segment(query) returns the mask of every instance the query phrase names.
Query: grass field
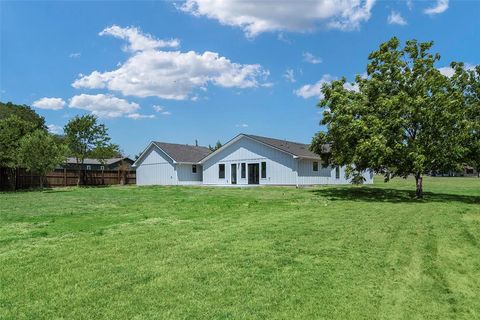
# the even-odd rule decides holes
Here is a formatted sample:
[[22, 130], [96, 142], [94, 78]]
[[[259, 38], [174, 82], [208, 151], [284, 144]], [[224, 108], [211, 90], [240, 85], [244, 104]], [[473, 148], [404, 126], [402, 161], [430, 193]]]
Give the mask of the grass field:
[[147, 318], [170, 319], [316, 319], [320, 318], [381, 319], [480, 319], [480, 178], [426, 178], [425, 183], [426, 198], [422, 201], [412, 200], [414, 181], [395, 180], [387, 184], [379, 181], [373, 186], [324, 187], [301, 189], [280, 187], [268, 188], [134, 187], [84, 188], [61, 189], [32, 192], [0, 193], [0, 319], [33, 319], [138, 319]]

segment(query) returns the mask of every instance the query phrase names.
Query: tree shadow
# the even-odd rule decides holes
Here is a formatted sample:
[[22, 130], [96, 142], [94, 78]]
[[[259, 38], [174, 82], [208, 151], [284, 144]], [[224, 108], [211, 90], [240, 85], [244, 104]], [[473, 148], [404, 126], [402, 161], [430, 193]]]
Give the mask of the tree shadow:
[[350, 187], [335, 187], [312, 190], [313, 193], [319, 196], [327, 197], [330, 201], [350, 201], [373, 202], [398, 203], [417, 203], [440, 202], [459, 202], [469, 204], [480, 204], [480, 196], [461, 195], [455, 194], [450, 194], [431, 192], [424, 192], [424, 199], [415, 199], [415, 191], [394, 189], [392, 188], [378, 188], [366, 186]]

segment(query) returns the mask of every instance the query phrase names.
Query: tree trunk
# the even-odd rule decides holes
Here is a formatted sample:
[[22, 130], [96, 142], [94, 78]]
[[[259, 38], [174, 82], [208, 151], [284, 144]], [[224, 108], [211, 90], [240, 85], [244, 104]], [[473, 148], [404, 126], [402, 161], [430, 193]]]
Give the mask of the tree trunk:
[[423, 178], [420, 173], [415, 176], [416, 184], [416, 198], [418, 199], [422, 199], [423, 197]]
[[40, 182], [39, 180], [40, 184], [40, 189], [43, 189], [44, 183], [43, 178], [44, 180], [44, 176], [42, 175], [40, 175], [39, 178]]

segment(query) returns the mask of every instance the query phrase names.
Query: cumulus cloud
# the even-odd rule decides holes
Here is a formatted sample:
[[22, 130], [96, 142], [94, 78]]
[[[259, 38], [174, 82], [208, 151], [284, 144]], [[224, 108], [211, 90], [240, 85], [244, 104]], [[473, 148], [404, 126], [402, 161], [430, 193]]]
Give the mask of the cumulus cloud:
[[442, 13], [448, 9], [449, 5], [449, 0], [437, 0], [437, 1], [434, 6], [427, 8], [424, 11], [424, 13], [430, 15], [434, 15]]
[[315, 30], [319, 26], [333, 29], [348, 30], [358, 29], [362, 23], [369, 20], [375, 0], [341, 0], [335, 1], [327, 0], [293, 1], [288, 0], [268, 1], [245, 0], [241, 1], [209, 0], [186, 0], [179, 9], [195, 16], [202, 16], [219, 21], [223, 25], [239, 27], [243, 29], [247, 37], [254, 37], [263, 32], [288, 31], [297, 32], [306, 32]]
[[332, 81], [334, 79], [331, 75], [327, 74], [324, 74], [320, 80], [313, 84], [307, 84], [294, 91], [295, 94], [306, 99], [314, 97], [321, 98], [323, 97], [323, 94], [321, 93], [321, 89], [324, 83], [328, 83]]
[[179, 46], [181, 42], [177, 39], [163, 40], [156, 39], [149, 34], [142, 33], [140, 29], [133, 27], [128, 27], [124, 28], [115, 25], [106, 28], [98, 34], [102, 36], [105, 35], [109, 35], [121, 39], [128, 41], [128, 45], [124, 47], [124, 50], [133, 52], [140, 51], [151, 50], [159, 48], [175, 48]]
[[[446, 67], [442, 67], [438, 68], [441, 74], [445, 75], [445, 76], [449, 77], [453, 76], [455, 72], [453, 68], [449, 66], [444, 66]], [[469, 63], [465, 63], [463, 68], [466, 70], [474, 70], [476, 66], [476, 65], [471, 64]]]
[[[320, 80], [313, 84], [306, 84], [293, 92], [298, 96], [307, 99], [314, 97], [321, 99], [324, 97], [321, 91], [322, 87], [325, 83], [329, 83], [336, 79], [328, 74], [324, 74]], [[346, 90], [358, 92], [359, 88], [357, 83], [345, 82], [344, 87]]]
[[239, 128], [247, 128], [248, 126], [248, 124], [242, 123], [240, 124], [236, 124], [236, 127]]
[[48, 131], [53, 134], [62, 134], [63, 132], [63, 128], [60, 126], [53, 124], [48, 124], [47, 127]]
[[314, 56], [313, 54], [309, 52], [306, 52], [302, 54], [303, 58], [303, 61], [308, 63], [315, 64], [320, 64], [322, 61], [322, 59]]
[[77, 52], [75, 53], [73, 53], [69, 54], [69, 57], [72, 58], [79, 58], [81, 55], [81, 53]]
[[[251, 88], [263, 85], [262, 81], [268, 77], [269, 72], [258, 64], [242, 64], [236, 63], [214, 52], [207, 51], [201, 54], [193, 51], [188, 52], [151, 50], [152, 46], [143, 44], [134, 46], [138, 52], [133, 52], [131, 57], [116, 70], [104, 72], [94, 71], [88, 75], [80, 74], [78, 79], [73, 82], [72, 86], [76, 88], [105, 89], [120, 92], [124, 95], [143, 97], [155, 96], [163, 99], [184, 100], [191, 98], [192, 92], [196, 89], [206, 89], [209, 84], [227, 88]], [[148, 48], [142, 52], [139, 48]], [[133, 43], [129, 39], [131, 48]]]
[[404, 19], [400, 13], [395, 11], [391, 11], [390, 15], [389, 15], [387, 20], [389, 24], [403, 25], [407, 25], [407, 21]]
[[99, 117], [104, 118], [113, 118], [131, 115], [135, 113], [140, 107], [137, 103], [129, 102], [127, 100], [121, 99], [109, 94], [99, 94], [95, 95], [81, 94], [71, 98], [69, 102], [69, 107], [86, 110]]
[[295, 83], [296, 81], [294, 74], [294, 70], [292, 69], [287, 69], [283, 75], [284, 78], [288, 81], [292, 83]]
[[66, 104], [66, 103], [63, 99], [59, 98], [51, 98], [45, 97], [40, 99], [33, 102], [32, 105], [37, 108], [41, 109], [52, 110], [59, 110], [63, 108]]
[[130, 118], [135, 120], [142, 119], [151, 119], [155, 118], [155, 115], [148, 115], [136, 113], [132, 113], [127, 115], [127, 118]]

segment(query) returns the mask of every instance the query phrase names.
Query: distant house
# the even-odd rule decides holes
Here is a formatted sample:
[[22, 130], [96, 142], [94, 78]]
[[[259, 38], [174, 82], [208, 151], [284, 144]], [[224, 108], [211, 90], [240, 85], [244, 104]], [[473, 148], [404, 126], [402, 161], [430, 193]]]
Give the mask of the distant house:
[[[106, 159], [102, 162], [97, 159], [92, 159], [88, 158], [84, 159], [84, 162], [80, 169], [86, 171], [112, 171], [117, 170], [123, 166], [123, 169], [132, 170], [132, 165], [135, 161], [127, 157], [121, 158], [112, 158]], [[61, 165], [61, 168], [64, 168], [68, 170], [78, 170], [77, 166], [77, 162], [76, 158], [69, 157], [64, 164]]]
[[[190, 184], [217, 185], [298, 185], [337, 184], [348, 184], [352, 180], [345, 175], [345, 167], [335, 167], [323, 164], [319, 156], [309, 150], [309, 145], [301, 143], [241, 133], [214, 152], [205, 147], [155, 142], [151, 142], [133, 165], [136, 169], [137, 175], [137, 185], [186, 185]], [[364, 171], [365, 183], [373, 183], [373, 173]]]

